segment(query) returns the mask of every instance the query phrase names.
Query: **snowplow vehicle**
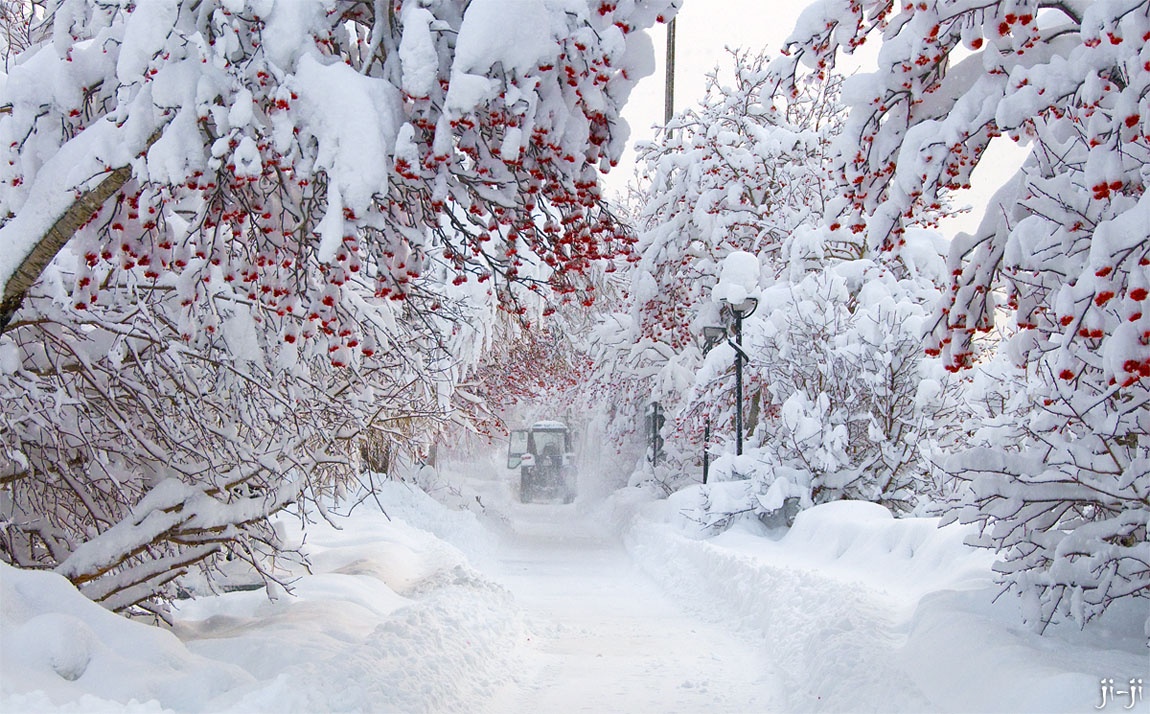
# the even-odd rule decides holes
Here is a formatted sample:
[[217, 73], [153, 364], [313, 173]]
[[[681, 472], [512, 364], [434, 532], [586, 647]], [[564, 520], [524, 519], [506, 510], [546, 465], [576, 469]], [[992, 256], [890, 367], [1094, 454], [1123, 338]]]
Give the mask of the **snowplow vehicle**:
[[546, 499], [561, 499], [563, 503], [570, 503], [574, 500], [576, 489], [576, 479], [571, 432], [564, 423], [555, 421], [540, 421], [525, 429], [512, 430], [507, 463], [507, 469], [520, 469], [520, 500], [525, 503]]

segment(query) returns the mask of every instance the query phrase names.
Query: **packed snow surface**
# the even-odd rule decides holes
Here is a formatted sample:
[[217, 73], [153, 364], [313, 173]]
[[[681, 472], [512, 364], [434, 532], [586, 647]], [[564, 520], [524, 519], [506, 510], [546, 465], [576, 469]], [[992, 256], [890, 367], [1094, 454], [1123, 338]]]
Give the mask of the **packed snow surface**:
[[279, 572], [292, 591], [235, 591], [180, 602], [171, 631], [125, 620], [93, 605], [60, 576], [0, 567], [0, 712], [199, 712], [444, 711], [497, 712], [1084, 711], [1098, 707], [1102, 678], [1113, 678], [1116, 688], [1148, 674], [1142, 612], [1123, 610], [1084, 631], [1056, 629], [1042, 637], [1020, 626], [1010, 596], [995, 602], [989, 555], [963, 546], [964, 529], [921, 518], [897, 519], [874, 504], [838, 502], [804, 511], [789, 531], [771, 531], [755, 520], [737, 521], [718, 536], [694, 517], [691, 505], [699, 489], [662, 501], [636, 490], [617, 491], [602, 502], [583, 496], [573, 505], [517, 503], [512, 472], [478, 466], [458, 469], [442, 492], [475, 510], [451, 510], [409, 484], [387, 482], [378, 497], [308, 527], [306, 540], [296, 520], [284, 519], [281, 526], [309, 557], [310, 570], [284, 562]]

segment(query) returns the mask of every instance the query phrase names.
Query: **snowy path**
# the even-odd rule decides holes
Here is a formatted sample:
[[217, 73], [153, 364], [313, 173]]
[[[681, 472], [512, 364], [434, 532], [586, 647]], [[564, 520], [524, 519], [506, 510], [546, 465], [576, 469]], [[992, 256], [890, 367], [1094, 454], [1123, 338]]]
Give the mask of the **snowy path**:
[[521, 534], [509, 538], [489, 575], [509, 589], [525, 612], [532, 635], [522, 650], [523, 670], [488, 705], [489, 712], [535, 711], [558, 712], [756, 712], [781, 711], [779, 684], [766, 653], [722, 627], [700, 621], [677, 607], [649, 577], [637, 568], [619, 543], [563, 534], [573, 526], [570, 514], [556, 507], [538, 506], [517, 509], [516, 525]]
[[[927, 519], [896, 519], [874, 504], [839, 502], [808, 509], [779, 540], [740, 526], [706, 539], [688, 537], [673, 523], [685, 513], [682, 499], [646, 503], [640, 515], [622, 498], [607, 508], [590, 501], [569, 506], [518, 504], [500, 481], [478, 481], [486, 518], [447, 509], [420, 491], [393, 481], [378, 494], [388, 516], [366, 504], [341, 519], [341, 529], [313, 523], [305, 545], [311, 566], [291, 571], [294, 592], [234, 591], [181, 603], [171, 631], [120, 618], [88, 600], [58, 574], [0, 568], [0, 711], [70, 714], [76, 711], [311, 714], [333, 711], [429, 713], [722, 712], [1083, 712], [1099, 709], [1099, 681], [1115, 680], [1116, 694], [1126, 682], [1146, 678], [1145, 609], [1136, 602], [1086, 632], [1062, 627], [1043, 637], [1020, 626], [1010, 602], [997, 602], [985, 554], [962, 547], [963, 530]], [[287, 542], [302, 542], [297, 522], [284, 520]]]

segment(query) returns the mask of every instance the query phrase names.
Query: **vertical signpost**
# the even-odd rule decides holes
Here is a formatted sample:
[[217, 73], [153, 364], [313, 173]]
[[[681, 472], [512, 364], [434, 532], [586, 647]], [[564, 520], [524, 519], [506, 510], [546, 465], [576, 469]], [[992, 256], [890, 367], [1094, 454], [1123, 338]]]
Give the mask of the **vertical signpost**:
[[661, 436], [661, 429], [665, 422], [663, 410], [659, 402], [655, 401], [648, 405], [645, 415], [647, 424], [650, 452], [648, 458], [653, 466], [657, 466], [663, 444], [663, 440]]
[[708, 447], [710, 440], [710, 418], [708, 417], [705, 421], [703, 457], [703, 478], [702, 483], [707, 484], [709, 472], [709, 456]]

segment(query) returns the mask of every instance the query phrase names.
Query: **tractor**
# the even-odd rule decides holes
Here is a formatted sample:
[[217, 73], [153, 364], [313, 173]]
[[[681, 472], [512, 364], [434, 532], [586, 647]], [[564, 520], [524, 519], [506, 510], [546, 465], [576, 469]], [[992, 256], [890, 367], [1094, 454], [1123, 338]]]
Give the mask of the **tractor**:
[[563, 503], [570, 503], [574, 500], [576, 487], [572, 433], [564, 423], [555, 421], [540, 421], [525, 429], [512, 430], [510, 439], [507, 469], [520, 469], [520, 500], [525, 503], [543, 499], [561, 499]]

